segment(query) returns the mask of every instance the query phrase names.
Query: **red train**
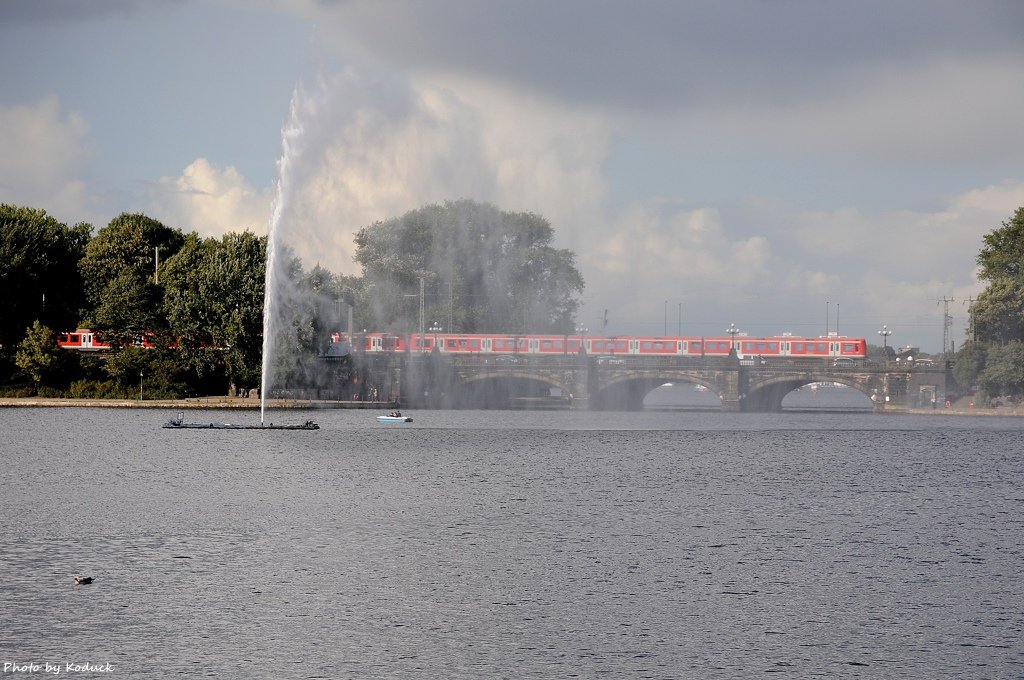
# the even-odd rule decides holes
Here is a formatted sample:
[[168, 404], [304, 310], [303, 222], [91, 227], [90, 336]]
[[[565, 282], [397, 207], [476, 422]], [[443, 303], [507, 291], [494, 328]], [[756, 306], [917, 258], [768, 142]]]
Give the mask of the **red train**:
[[[751, 337], [738, 334], [735, 339], [728, 337], [614, 336], [473, 334], [432, 333], [401, 335], [370, 332], [355, 335], [351, 344], [356, 351], [375, 352], [430, 352], [436, 349], [441, 353], [493, 355], [551, 355], [580, 353], [581, 347], [589, 354], [609, 357], [654, 356], [722, 357], [729, 355], [730, 347], [734, 345], [740, 358], [837, 358], [864, 359], [867, 355], [867, 341], [863, 338], [852, 338], [831, 334], [826, 337], [811, 338], [797, 337], [787, 334], [771, 337]], [[99, 334], [87, 329], [79, 329], [73, 332], [60, 334], [57, 344], [64, 348], [87, 352], [110, 351], [112, 347]], [[152, 337], [146, 333], [135, 345], [149, 348], [154, 346]], [[336, 343], [349, 340], [348, 333], [332, 333], [331, 340]]]
[[[113, 347], [102, 338], [101, 334], [94, 332], [89, 329], [78, 329], [73, 332], [61, 333], [58, 337], [58, 345], [63, 348], [87, 352], [97, 352], [110, 351]], [[136, 340], [133, 344], [140, 347], [151, 348], [155, 346], [151, 334], [145, 333], [142, 337]]]
[[[354, 335], [353, 347], [358, 351], [376, 352], [401, 351], [432, 352], [435, 348], [441, 353], [499, 355], [517, 354], [540, 355], [575, 354], [583, 348], [588, 354], [614, 356], [727, 356], [733, 344], [739, 357], [780, 358], [806, 358], [847, 357], [853, 359], [864, 359], [867, 355], [867, 341], [863, 338], [851, 338], [832, 334], [826, 337], [812, 338], [795, 337], [788, 334], [772, 337], [752, 337], [738, 335], [734, 338], [726, 337], [613, 336], [474, 334], [431, 333], [403, 335], [370, 332]], [[348, 333], [333, 333], [333, 342], [349, 341]]]

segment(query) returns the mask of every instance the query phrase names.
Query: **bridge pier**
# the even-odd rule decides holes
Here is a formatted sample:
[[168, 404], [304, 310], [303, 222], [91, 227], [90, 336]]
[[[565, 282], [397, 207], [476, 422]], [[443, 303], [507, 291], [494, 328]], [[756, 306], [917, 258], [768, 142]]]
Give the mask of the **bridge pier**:
[[726, 412], [741, 412], [746, 410], [745, 397], [745, 388], [747, 381], [746, 372], [737, 359], [729, 361], [727, 366], [723, 367], [719, 373], [719, 388], [718, 392], [721, 398], [721, 411]]

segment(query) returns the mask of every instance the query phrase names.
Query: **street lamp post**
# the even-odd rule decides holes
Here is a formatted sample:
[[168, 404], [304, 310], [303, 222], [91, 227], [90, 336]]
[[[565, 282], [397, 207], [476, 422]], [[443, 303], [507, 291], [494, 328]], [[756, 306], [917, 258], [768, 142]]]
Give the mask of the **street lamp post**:
[[733, 322], [725, 331], [731, 336], [730, 350], [730, 354], [731, 353], [736, 351], [736, 343], [735, 338], [740, 332], [740, 331]]
[[433, 342], [434, 349], [437, 349], [438, 344], [438, 340], [437, 335], [443, 331], [443, 328], [435, 321], [429, 329], [434, 335], [434, 344]]
[[143, 371], [140, 370], [139, 377], [140, 375], [140, 403], [143, 399]]
[[580, 353], [586, 353], [584, 347], [585, 335], [588, 330], [587, 328], [581, 325], [576, 326], [576, 331], [580, 338]]
[[888, 329], [887, 325], [883, 325], [882, 329], [877, 332], [883, 337], [883, 351], [884, 361], [887, 362], [888, 360], [887, 339], [892, 333], [892, 331]]

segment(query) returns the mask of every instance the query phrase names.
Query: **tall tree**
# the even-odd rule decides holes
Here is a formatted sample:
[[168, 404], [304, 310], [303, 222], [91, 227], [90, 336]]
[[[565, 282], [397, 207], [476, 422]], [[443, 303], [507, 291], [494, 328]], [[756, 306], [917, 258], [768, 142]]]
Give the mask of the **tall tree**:
[[1024, 339], [1024, 279], [1001, 277], [992, 280], [971, 307], [974, 334], [980, 341], [1001, 344], [1016, 340]]
[[[554, 232], [549, 222], [536, 214], [504, 212], [489, 204], [463, 200], [430, 205], [362, 229], [356, 236], [356, 260], [364, 269], [363, 307], [372, 311], [373, 326], [401, 332], [419, 331], [419, 325], [437, 322], [459, 332], [567, 333], [572, 327], [584, 283], [571, 251], [551, 247]], [[419, 319], [420, 280], [424, 291], [424, 319]]]
[[182, 248], [164, 264], [162, 282], [165, 289], [164, 307], [169, 325], [169, 334], [179, 343], [182, 361], [199, 375], [207, 375], [223, 368], [226, 380], [240, 388], [259, 386], [262, 358], [262, 338], [266, 237], [257, 237], [250, 232], [228, 234], [220, 239], [202, 239], [193, 233], [188, 235]]
[[1024, 272], [1024, 206], [1017, 209], [1012, 217], [1003, 224], [1002, 228], [994, 230], [983, 237], [985, 245], [976, 258], [980, 267], [979, 278], [986, 281], [993, 281], [1006, 278], [1020, 280]]
[[979, 278], [988, 284], [971, 307], [973, 340], [964, 345], [957, 354], [956, 379], [963, 385], [978, 384], [987, 396], [1020, 395], [1024, 389], [1024, 290], [1024, 207], [1017, 209], [1011, 218], [996, 229], [984, 236], [984, 245], [977, 257], [979, 268]]
[[166, 326], [161, 310], [162, 292], [157, 280], [156, 262], [158, 257], [163, 260], [174, 255], [184, 243], [184, 234], [142, 214], [121, 214], [113, 220], [90, 240], [79, 266], [84, 279], [86, 293], [92, 308], [91, 320], [97, 329], [105, 331], [109, 337], [125, 341], [139, 336], [143, 333], [165, 330]]
[[61, 330], [73, 330], [84, 303], [83, 287], [77, 264], [83, 255], [92, 229], [85, 223], [69, 228], [41, 210], [2, 204], [0, 208], [0, 292], [0, 347], [11, 348], [24, 337], [25, 329], [38, 319], [45, 326]]

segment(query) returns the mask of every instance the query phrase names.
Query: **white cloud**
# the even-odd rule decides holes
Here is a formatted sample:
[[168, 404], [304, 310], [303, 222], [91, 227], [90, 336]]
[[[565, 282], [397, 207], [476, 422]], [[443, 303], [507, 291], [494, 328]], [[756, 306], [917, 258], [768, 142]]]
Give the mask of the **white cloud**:
[[0, 106], [0, 181], [0, 201], [44, 209], [59, 218], [73, 223], [90, 218], [94, 212], [82, 176], [92, 155], [88, 140], [89, 126], [82, 116], [73, 112], [62, 115], [58, 98], [52, 95], [33, 105]]
[[902, 334], [893, 340], [937, 351], [942, 341], [942, 298], [954, 298], [949, 307], [954, 342], [962, 339], [967, 317], [966, 302], [983, 289], [974, 277], [975, 261], [984, 234], [1000, 226], [1024, 201], [1024, 183], [1007, 183], [963, 191], [931, 212], [901, 210], [868, 214], [851, 207], [817, 213], [776, 203], [756, 202], [749, 217], [754, 225], [725, 221], [714, 207], [689, 207], [662, 198], [635, 204], [609, 222], [592, 246], [582, 249], [580, 259], [588, 286], [583, 317], [591, 322], [609, 308], [616, 332], [660, 332], [666, 306], [675, 320], [676, 304], [682, 302], [686, 326], [691, 332], [714, 333], [732, 320], [753, 333], [773, 333], [785, 330], [814, 335], [824, 331], [827, 312], [833, 324], [841, 306], [843, 333], [873, 337], [883, 322]]
[[250, 231], [256, 234], [266, 234], [269, 215], [269, 190], [258, 191], [252, 188], [234, 167], [217, 167], [204, 158], [198, 158], [186, 167], [179, 177], [162, 177], [158, 183], [158, 190], [151, 207], [152, 215], [169, 226], [177, 227], [187, 232], [193, 230], [205, 237], [218, 237], [230, 232]]

